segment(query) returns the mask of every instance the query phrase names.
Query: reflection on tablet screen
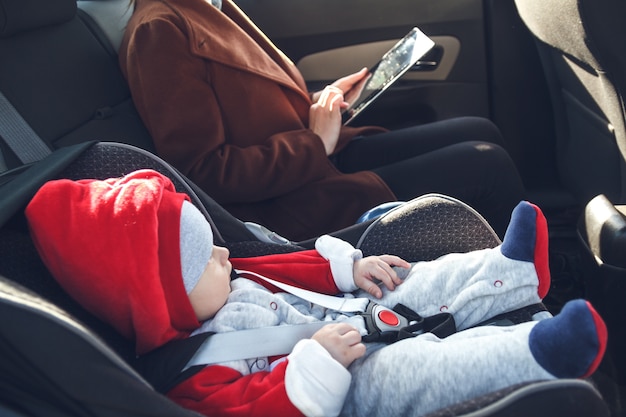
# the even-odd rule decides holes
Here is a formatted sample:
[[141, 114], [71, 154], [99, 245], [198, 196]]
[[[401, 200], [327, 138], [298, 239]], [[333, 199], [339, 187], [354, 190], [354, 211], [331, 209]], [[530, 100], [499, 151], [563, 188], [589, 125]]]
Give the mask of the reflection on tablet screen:
[[344, 124], [348, 124], [366, 107], [370, 104], [386, 89], [398, 79], [425, 54], [434, 46], [434, 42], [424, 34], [417, 28], [413, 28], [406, 36], [397, 43], [387, 52], [383, 56], [379, 62], [370, 69], [371, 76], [364, 87], [362, 92], [351, 108], [344, 112]]

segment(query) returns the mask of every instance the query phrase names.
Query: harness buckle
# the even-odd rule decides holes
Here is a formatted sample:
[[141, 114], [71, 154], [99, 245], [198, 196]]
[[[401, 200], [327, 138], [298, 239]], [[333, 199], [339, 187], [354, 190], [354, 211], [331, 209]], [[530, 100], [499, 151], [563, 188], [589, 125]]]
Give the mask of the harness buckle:
[[456, 331], [453, 315], [447, 313], [443, 313], [433, 316], [424, 318], [407, 307], [401, 304], [396, 305], [392, 310], [374, 302], [370, 301], [367, 306], [365, 312], [359, 313], [364, 319], [366, 329], [368, 333], [361, 339], [365, 342], [380, 342], [390, 344], [402, 339], [413, 337], [426, 332], [430, 332], [443, 339]]
[[398, 335], [401, 329], [406, 328], [410, 323], [408, 319], [393, 310], [378, 304], [370, 300], [364, 313], [359, 313], [363, 316], [368, 334], [362, 338], [364, 342], [375, 342], [392, 343], [398, 339]]

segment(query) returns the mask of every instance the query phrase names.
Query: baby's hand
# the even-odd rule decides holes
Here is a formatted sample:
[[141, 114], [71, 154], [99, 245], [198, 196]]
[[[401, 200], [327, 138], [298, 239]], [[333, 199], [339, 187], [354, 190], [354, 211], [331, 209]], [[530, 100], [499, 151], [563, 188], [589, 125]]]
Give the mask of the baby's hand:
[[364, 355], [366, 349], [364, 344], [361, 341], [361, 335], [355, 327], [347, 323], [333, 323], [322, 327], [311, 338], [319, 343], [329, 352], [331, 356], [346, 368], [356, 359]]
[[401, 284], [402, 281], [391, 266], [396, 266], [404, 268], [410, 268], [411, 264], [396, 256], [390, 255], [383, 255], [379, 256], [371, 256], [355, 261], [353, 268], [353, 278], [356, 286], [366, 291], [371, 295], [377, 298], [382, 298], [382, 291], [378, 286], [377, 281], [382, 282], [390, 291], [394, 290], [396, 286]]

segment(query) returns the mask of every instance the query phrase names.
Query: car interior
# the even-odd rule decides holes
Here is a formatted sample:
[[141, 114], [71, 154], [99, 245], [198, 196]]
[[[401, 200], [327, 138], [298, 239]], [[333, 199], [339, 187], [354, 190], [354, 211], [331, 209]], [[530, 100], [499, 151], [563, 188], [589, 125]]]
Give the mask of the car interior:
[[[550, 231], [550, 266], [553, 282], [545, 304], [555, 314], [569, 298], [589, 298], [608, 324], [609, 342], [604, 361], [587, 385], [574, 384], [563, 392], [599, 393], [611, 416], [626, 415], [623, 404], [626, 399], [626, 305], [626, 247], [626, 127], [623, 97], [626, 42], [626, 4], [617, 0], [565, 0], [557, 3], [543, 0], [398, 0], [388, 1], [358, 0], [263, 0], [235, 0], [238, 5], [299, 68], [312, 91], [374, 62], [415, 25], [435, 41], [435, 47], [361, 115], [357, 123], [381, 125], [390, 129], [462, 116], [481, 116], [493, 120], [502, 132], [507, 150], [515, 162], [529, 194], [527, 198], [545, 211]], [[133, 104], [130, 92], [118, 65], [117, 53], [126, 23], [132, 12], [126, 0], [0, 0], [0, 186], [8, 185], [29, 167], [61, 151], [62, 155], [83, 153], [91, 144], [110, 142], [133, 146], [122, 150], [153, 161], [154, 145]], [[254, 235], [194, 185], [181, 180], [217, 225], [223, 240], [254, 241]], [[3, 224], [9, 223], [25, 202], [18, 200], [0, 215]], [[0, 274], [10, 281], [6, 252], [0, 254]], [[251, 244], [238, 247], [242, 251], [268, 250]], [[106, 164], [109, 157], [98, 155], [98, 164]], [[54, 170], [71, 159], [57, 160]], [[469, 414], [467, 407], [453, 415]], [[505, 400], [513, 391], [498, 395]], [[488, 413], [475, 415], [525, 415]]]

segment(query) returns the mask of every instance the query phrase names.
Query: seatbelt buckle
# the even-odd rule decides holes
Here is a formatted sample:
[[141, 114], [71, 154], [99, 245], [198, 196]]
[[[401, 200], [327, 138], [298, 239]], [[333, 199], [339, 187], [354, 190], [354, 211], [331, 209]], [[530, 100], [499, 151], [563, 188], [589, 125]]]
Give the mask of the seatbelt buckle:
[[365, 312], [359, 313], [364, 319], [367, 335], [362, 337], [364, 342], [375, 342], [392, 343], [396, 341], [401, 330], [406, 328], [412, 324], [407, 318], [393, 310], [371, 301], [367, 305]]

